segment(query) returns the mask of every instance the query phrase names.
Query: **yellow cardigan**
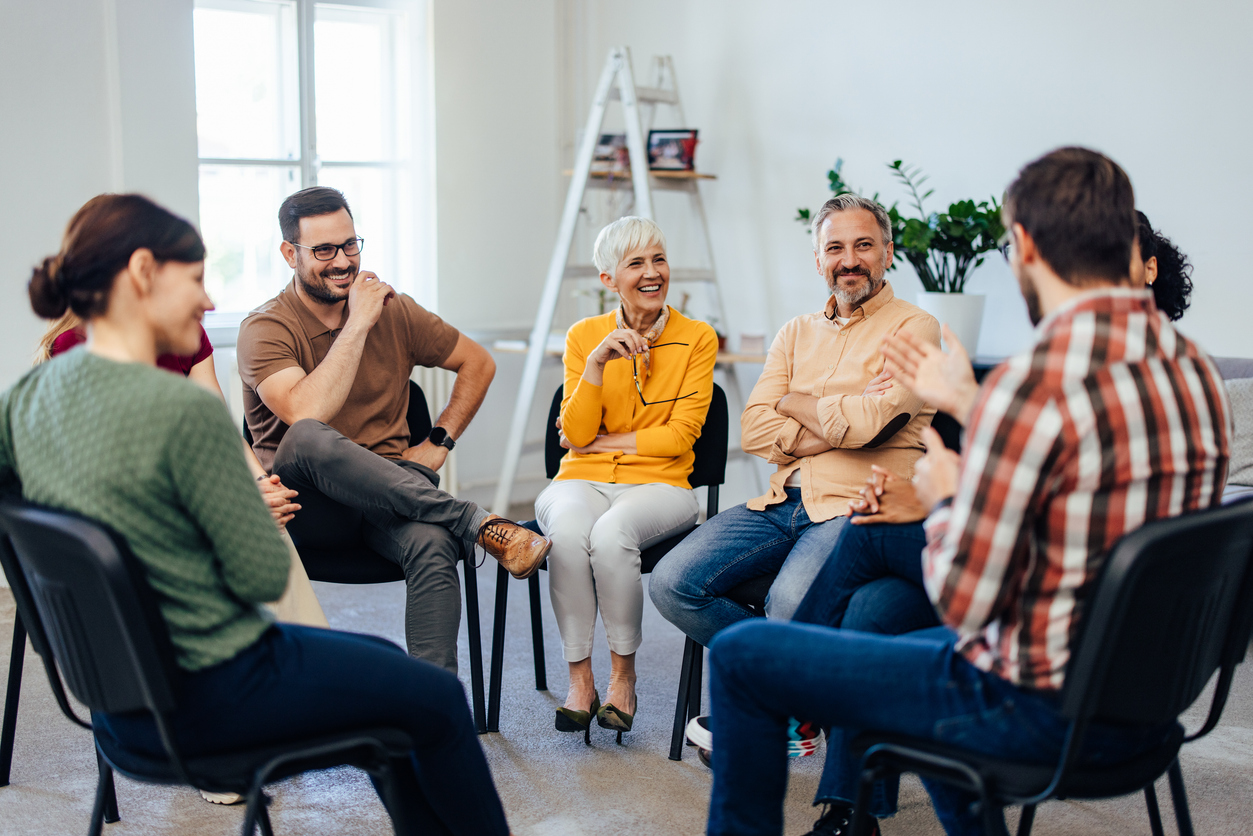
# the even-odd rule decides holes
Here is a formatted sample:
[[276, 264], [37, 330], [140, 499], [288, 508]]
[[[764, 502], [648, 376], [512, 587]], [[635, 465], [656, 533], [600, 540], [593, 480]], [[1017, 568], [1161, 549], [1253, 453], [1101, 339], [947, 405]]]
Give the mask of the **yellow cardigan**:
[[581, 320], [568, 330], [564, 359], [565, 379], [561, 413], [563, 433], [573, 445], [581, 447], [591, 443], [598, 434], [636, 432], [637, 454], [618, 452], [579, 454], [570, 449], [563, 458], [556, 480], [580, 479], [589, 481], [629, 484], [661, 483], [687, 488], [694, 461], [693, 444], [700, 435], [712, 395], [717, 338], [713, 328], [703, 321], [692, 320], [670, 307], [668, 324], [654, 344], [685, 342], [652, 350], [652, 372], [643, 385], [644, 397], [651, 402], [697, 393], [681, 400], [643, 407], [633, 379], [630, 359], [615, 357], [605, 365], [602, 387], [581, 380], [587, 357], [616, 326], [614, 312]]

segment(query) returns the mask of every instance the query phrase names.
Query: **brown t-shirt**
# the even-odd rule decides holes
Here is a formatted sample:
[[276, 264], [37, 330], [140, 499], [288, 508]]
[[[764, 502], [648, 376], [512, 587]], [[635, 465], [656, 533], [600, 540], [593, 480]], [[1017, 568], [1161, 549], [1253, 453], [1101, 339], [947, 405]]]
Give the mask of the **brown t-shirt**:
[[[344, 406], [328, 424], [345, 436], [381, 456], [397, 460], [408, 446], [408, 379], [415, 365], [438, 366], [448, 358], [457, 343], [459, 332], [437, 316], [421, 307], [409, 295], [399, 294], [384, 307], [381, 316], [367, 336], [359, 368]], [[252, 312], [241, 324], [237, 346], [238, 364], [243, 383], [244, 409], [255, 452], [266, 471], [271, 470], [275, 451], [288, 427], [276, 417], [257, 395], [257, 387], [272, 374], [294, 366], [310, 373], [325, 359], [348, 317], [347, 305], [339, 328], [329, 330], [297, 296], [293, 281], [277, 296]]]

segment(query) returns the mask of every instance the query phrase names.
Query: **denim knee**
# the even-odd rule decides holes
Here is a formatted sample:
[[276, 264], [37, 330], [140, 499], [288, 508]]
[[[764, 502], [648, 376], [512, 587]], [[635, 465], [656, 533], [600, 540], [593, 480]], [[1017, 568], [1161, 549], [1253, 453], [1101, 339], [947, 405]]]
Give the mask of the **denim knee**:
[[681, 561], [673, 560], [675, 554], [673, 550], [655, 566], [651, 574], [649, 584], [649, 595], [659, 612], [667, 619], [673, 621], [672, 615], [682, 610], [679, 604], [679, 587], [683, 584], [685, 573], [680, 565]]

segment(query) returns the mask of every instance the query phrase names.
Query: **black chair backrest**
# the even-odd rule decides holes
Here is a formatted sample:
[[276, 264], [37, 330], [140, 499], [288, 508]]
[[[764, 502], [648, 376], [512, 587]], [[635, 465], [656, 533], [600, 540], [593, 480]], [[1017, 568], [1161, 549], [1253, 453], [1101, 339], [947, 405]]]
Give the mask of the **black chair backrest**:
[[[72, 514], [14, 502], [0, 504], [0, 525], [12, 550], [4, 558], [14, 560], [39, 618], [28, 624], [37, 652], [50, 651], [70, 691], [89, 709], [111, 713], [138, 710], [167, 712], [175, 708], [172, 681], [177, 672], [167, 630], [139, 563], [123, 539], [102, 525]], [[41, 624], [40, 639], [34, 638]]]
[[[720, 485], [724, 483], [729, 437], [727, 398], [723, 389], [715, 382], [705, 422], [701, 434], [693, 446], [694, 458], [693, 471], [689, 478], [689, 485], [693, 487]], [[567, 451], [560, 446], [560, 434], [556, 427], [563, 396], [563, 387], [558, 387], [554, 395], [548, 416], [545, 445], [545, 468], [548, 479], [554, 478], [560, 467], [560, 461]]]
[[1171, 722], [1197, 698], [1217, 668], [1238, 664], [1250, 639], [1250, 618], [1253, 608], [1253, 503], [1246, 502], [1152, 522], [1123, 537], [1110, 553], [1078, 630], [1080, 635], [1066, 673], [1063, 710], [1074, 719], [1145, 725]]
[[[420, 386], [413, 381], [408, 380], [409, 400], [406, 417], [410, 435], [410, 446], [414, 445], [413, 439], [422, 440], [429, 435], [432, 425], [428, 404], [423, 391]], [[253, 446], [253, 438], [245, 416], [243, 421], [242, 434], [249, 446]]]

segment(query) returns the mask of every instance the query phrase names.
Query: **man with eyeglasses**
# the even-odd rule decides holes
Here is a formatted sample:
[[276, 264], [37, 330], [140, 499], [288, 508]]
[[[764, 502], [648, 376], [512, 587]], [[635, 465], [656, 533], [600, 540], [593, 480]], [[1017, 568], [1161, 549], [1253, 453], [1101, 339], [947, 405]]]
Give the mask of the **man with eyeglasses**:
[[753, 614], [726, 595], [736, 586], [764, 575], [776, 575], [765, 605], [768, 617], [789, 619], [832, 550], [849, 511], [848, 506], [876, 464], [897, 473], [909, 474], [924, 448], [920, 435], [936, 411], [885, 374], [880, 345], [883, 337], [901, 330], [938, 346], [940, 329], [934, 317], [896, 297], [885, 276], [894, 256], [888, 213], [875, 201], [847, 193], [828, 200], [815, 216], [812, 236], [816, 267], [832, 293], [824, 310], [794, 318], [780, 330], [742, 417], [742, 447], [776, 466], [767, 494], [716, 515], [669, 553], [653, 572], [649, 593], [662, 614], [706, 647], [718, 631]]
[[[364, 545], [402, 567], [407, 581], [406, 636], [409, 654], [456, 672], [456, 641], [461, 609], [457, 565], [464, 541], [476, 541], [517, 577], [525, 578], [537, 571], [549, 549], [550, 541], [439, 490], [437, 472], [483, 401], [496, 367], [487, 350], [359, 266], [364, 241], [357, 236], [348, 203], [338, 190], [316, 186], [290, 195], [280, 207], [281, 254], [296, 274], [283, 292], [248, 315], [239, 329], [238, 356], [247, 422], [258, 459], [298, 493], [302, 509], [287, 527], [297, 547], [350, 551]], [[458, 376], [449, 401], [426, 439], [410, 439], [407, 420], [409, 376], [416, 365], [448, 369]]]

